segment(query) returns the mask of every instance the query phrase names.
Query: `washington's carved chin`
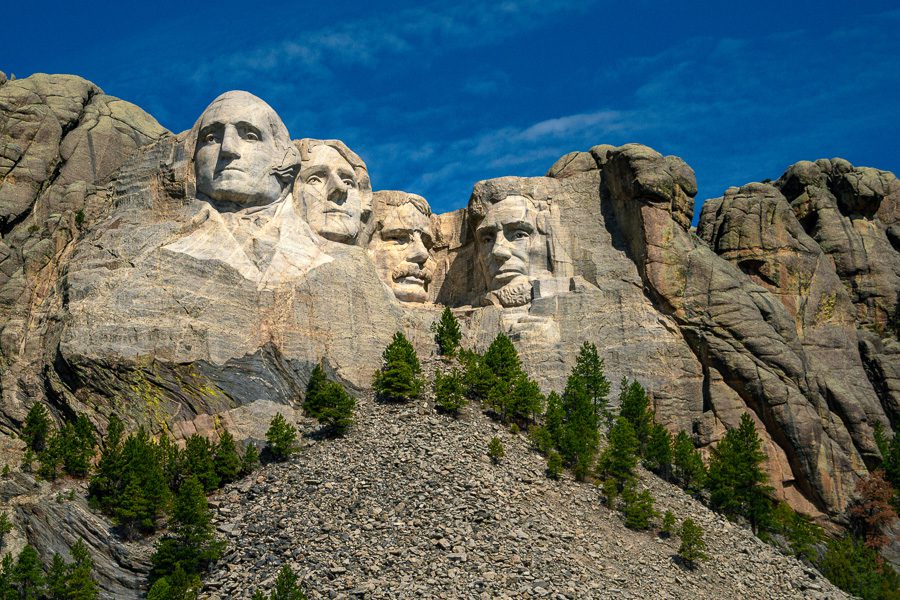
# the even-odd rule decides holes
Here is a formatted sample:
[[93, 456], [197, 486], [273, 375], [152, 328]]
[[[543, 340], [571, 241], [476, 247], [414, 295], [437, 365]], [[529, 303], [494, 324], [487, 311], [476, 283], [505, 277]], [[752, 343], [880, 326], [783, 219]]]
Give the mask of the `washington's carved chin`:
[[524, 278], [523, 280], [512, 283], [489, 293], [489, 298], [493, 299], [503, 307], [516, 307], [525, 305], [531, 302], [532, 288], [531, 282]]

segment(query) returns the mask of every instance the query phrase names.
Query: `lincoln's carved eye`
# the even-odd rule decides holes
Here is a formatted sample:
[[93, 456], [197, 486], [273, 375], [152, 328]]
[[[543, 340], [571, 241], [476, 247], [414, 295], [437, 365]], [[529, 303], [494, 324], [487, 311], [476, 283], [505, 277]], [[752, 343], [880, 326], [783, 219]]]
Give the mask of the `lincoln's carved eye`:
[[519, 229], [521, 230], [515, 230], [512, 235], [512, 240], [517, 240], [524, 239], [530, 237], [530, 233], [528, 231]]
[[311, 175], [313, 176], [308, 177], [306, 181], [307, 184], [318, 184], [322, 182], [322, 178], [320, 176], [316, 175]]
[[209, 133], [205, 136], [204, 141], [207, 143], [212, 143], [216, 142], [216, 137], [214, 133]]

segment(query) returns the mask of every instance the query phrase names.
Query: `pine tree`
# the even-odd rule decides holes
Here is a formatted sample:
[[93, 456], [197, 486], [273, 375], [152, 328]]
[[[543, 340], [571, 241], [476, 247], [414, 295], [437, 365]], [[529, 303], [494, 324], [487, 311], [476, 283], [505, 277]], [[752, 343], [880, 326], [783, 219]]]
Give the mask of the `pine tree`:
[[547, 463], [546, 474], [549, 479], [556, 480], [560, 478], [563, 466], [562, 456], [555, 450], [550, 450], [547, 454]]
[[310, 375], [302, 408], [306, 416], [314, 418], [319, 414], [321, 400], [320, 393], [324, 387], [328, 380], [321, 363], [317, 363]]
[[457, 320], [449, 307], [445, 307], [439, 321], [432, 324], [432, 330], [435, 334], [435, 341], [438, 347], [438, 351], [440, 355], [451, 357], [455, 355], [461, 339], [461, 331]]
[[445, 374], [438, 372], [435, 374], [434, 385], [435, 405], [441, 410], [457, 418], [462, 408], [467, 404], [462, 372], [457, 368], [453, 368], [450, 372]]
[[38, 402], [31, 407], [25, 419], [21, 435], [27, 446], [35, 452], [39, 453], [44, 450], [50, 433], [51, 426], [51, 422], [48, 411], [42, 403]]
[[179, 449], [178, 445], [163, 431], [157, 443], [159, 460], [166, 484], [171, 492], [177, 490], [187, 475], [184, 468], [184, 463], [185, 459], [183, 450]]
[[61, 431], [63, 442], [63, 449], [62, 456], [64, 469], [70, 475], [77, 477], [85, 477], [89, 473], [92, 459], [95, 453], [96, 439], [93, 427], [85, 415], [78, 415], [73, 424], [66, 424]]
[[214, 448], [207, 438], [194, 432], [187, 440], [182, 455], [182, 463], [180, 471], [185, 478], [195, 474], [207, 493], [218, 488], [220, 482], [214, 459]]
[[72, 558], [73, 562], [68, 567], [68, 576], [66, 584], [66, 600], [96, 600], [99, 596], [99, 587], [93, 576], [94, 563], [87, 547], [80, 538], [71, 549]]
[[710, 503], [715, 509], [729, 516], [742, 516], [748, 519], [754, 531], [764, 522], [772, 509], [772, 489], [766, 485], [767, 477], [763, 467], [766, 457], [761, 448], [761, 442], [750, 415], [744, 412], [738, 428], [729, 430], [713, 450], [709, 466], [708, 485], [710, 492]]
[[276, 578], [274, 588], [269, 596], [269, 600], [307, 600], [307, 596], [303, 591], [299, 583], [296, 575], [288, 565], [284, 565], [279, 572]]
[[353, 424], [353, 415], [356, 405], [355, 398], [348, 394], [341, 384], [333, 381], [317, 382], [315, 389], [307, 392], [307, 400], [304, 404], [304, 412], [309, 416], [316, 418], [319, 423], [334, 434], [341, 435]]
[[559, 447], [561, 443], [563, 426], [566, 420], [566, 414], [562, 403], [562, 399], [560, 395], [554, 391], [551, 391], [546, 400], [546, 411], [545, 415], [544, 426], [549, 434], [552, 441], [552, 446]]
[[116, 493], [109, 503], [109, 509], [117, 518], [126, 531], [132, 533], [136, 530], [152, 531], [155, 527], [156, 520], [166, 512], [171, 499], [171, 495], [163, 469], [162, 455], [160, 447], [151, 441], [145, 429], [141, 426], [138, 431], [128, 436], [123, 445], [121, 459], [122, 463], [121, 474]]
[[888, 439], [881, 423], [876, 423], [874, 429], [874, 434], [876, 442], [882, 456], [882, 461], [881, 468], [884, 472], [885, 479], [890, 483], [894, 491], [894, 505], [896, 510], [900, 512], [900, 437], [895, 433]]
[[501, 440], [495, 436], [490, 441], [488, 447], [488, 456], [494, 464], [498, 464], [505, 455], [505, 450]]
[[585, 380], [573, 374], [568, 379], [561, 401], [563, 418], [558, 435], [558, 447], [567, 464], [576, 468], [576, 478], [583, 479], [596, 452], [599, 442], [598, 419], [594, 402], [587, 390]]
[[483, 402], [487, 400], [490, 393], [496, 383], [496, 378], [491, 370], [484, 362], [484, 357], [475, 352], [464, 350], [459, 350], [459, 360], [464, 367], [463, 381], [466, 388], [466, 396], [471, 400]]
[[661, 526], [660, 531], [661, 536], [666, 537], [671, 537], [675, 532], [675, 527], [676, 521], [674, 513], [670, 510], [667, 510], [664, 515]]
[[623, 376], [619, 398], [620, 406], [620, 415], [630, 422], [643, 449], [648, 440], [652, 424], [652, 415], [649, 400], [643, 387], [636, 380], [629, 383]]
[[621, 495], [623, 503], [622, 511], [625, 517], [625, 526], [634, 530], [645, 530], [650, 528], [650, 522], [657, 514], [653, 507], [654, 503], [649, 490], [644, 490], [638, 493], [635, 485], [632, 480], [624, 488]]
[[171, 587], [167, 577], [161, 577], [152, 584], [147, 596], [147, 600], [177, 600], [177, 596], [172, 595]]
[[273, 458], [278, 461], [286, 461], [296, 450], [296, 428], [292, 425], [290, 425], [281, 413], [277, 413], [270, 422], [270, 426], [266, 433], [267, 447]]
[[706, 483], [707, 472], [701, 457], [688, 434], [684, 431], [679, 431], [673, 442], [672, 458], [674, 475], [681, 487], [693, 494], [699, 493]]
[[392, 341], [384, 350], [382, 368], [376, 372], [373, 383], [373, 387], [379, 398], [386, 401], [403, 402], [419, 398], [422, 390], [421, 368], [417, 357], [414, 348], [401, 332], [396, 332]]
[[885, 532], [889, 525], [897, 519], [897, 515], [891, 502], [893, 498], [893, 491], [890, 485], [884, 478], [884, 471], [877, 470], [856, 481], [856, 497], [849, 507], [850, 526], [855, 535], [865, 541], [866, 546], [878, 550], [889, 544], [892, 540]]
[[13, 558], [11, 553], [6, 553], [0, 561], [0, 600], [18, 600], [18, 593], [14, 586], [13, 577], [14, 565]]
[[223, 485], [234, 481], [239, 477], [241, 469], [241, 457], [238, 453], [233, 435], [226, 429], [224, 429], [215, 448], [213, 459], [216, 474]]
[[644, 466], [655, 473], [663, 479], [667, 481], [671, 478], [672, 464], [672, 440], [671, 435], [665, 427], [658, 423], [654, 423], [651, 427], [650, 432], [644, 453]]
[[12, 531], [13, 527], [8, 515], [5, 511], [0, 514], [0, 548], [2, 548], [5, 536]]
[[698, 561], [707, 560], [706, 549], [706, 545], [703, 539], [703, 532], [701, 527], [695, 523], [692, 519], [688, 518], [683, 522], [679, 532], [681, 543], [678, 552], [678, 554], [690, 568], [695, 568]]
[[630, 421], [620, 416], [614, 424], [609, 433], [608, 445], [600, 457], [598, 465], [598, 473], [601, 477], [611, 479], [617, 482], [617, 488], [622, 489], [625, 483], [632, 479], [634, 470], [637, 464], [637, 451], [639, 447], [639, 442]]
[[250, 600], [267, 600], [266, 596], [265, 595], [261, 590], [257, 589], [258, 590], [255, 590], [253, 595]]
[[595, 416], [598, 423], [602, 420], [610, 421], [611, 417], [608, 408], [608, 396], [610, 389], [610, 384], [604, 373], [604, 361], [600, 359], [595, 344], [585, 341], [582, 346], [576, 359], [576, 363], [570, 376], [580, 379], [583, 383], [586, 392], [590, 398], [595, 410]]
[[521, 371], [514, 379], [504, 402], [503, 412], [506, 420], [516, 423], [533, 423], [543, 410], [544, 398], [537, 383]]
[[[69, 573], [69, 567], [61, 555], [55, 552], [46, 577], [46, 589], [45, 594], [49, 600], [67, 600], [67, 593], [66, 584]], [[4, 598], [1, 594], [0, 598]]]
[[95, 506], [99, 506], [104, 512], [110, 513], [112, 509], [112, 503], [119, 490], [122, 478], [124, 463], [122, 456], [122, 423], [114, 414], [109, 421], [106, 438], [104, 439], [100, 456], [94, 472], [89, 481], [88, 492], [88, 497]]
[[153, 582], [162, 577], [169, 577], [170, 586], [175, 587], [176, 581], [174, 577], [178, 566], [188, 575], [194, 575], [205, 571], [211, 563], [218, 559], [224, 548], [224, 544], [216, 540], [209, 509], [202, 485], [196, 476], [192, 475], [183, 482], [175, 500], [169, 534], [164, 537], [157, 543], [156, 550], [151, 559], [151, 578]]
[[511, 385], [522, 371], [521, 362], [517, 352], [513, 344], [505, 334], [499, 333], [491, 343], [483, 357], [484, 365], [491, 371], [494, 376], [501, 381]]
[[38, 600], [44, 588], [45, 580], [44, 570], [37, 552], [32, 546], [26, 545], [19, 555], [12, 570], [11, 582], [17, 591], [21, 600]]
[[259, 449], [252, 443], [248, 443], [248, 444], [244, 451], [241, 464], [241, 475], [245, 476], [251, 473], [259, 465]]
[[547, 455], [554, 449], [555, 445], [553, 438], [546, 426], [537, 425], [535, 424], [530, 427], [529, 432], [529, 436], [532, 448], [542, 454]]

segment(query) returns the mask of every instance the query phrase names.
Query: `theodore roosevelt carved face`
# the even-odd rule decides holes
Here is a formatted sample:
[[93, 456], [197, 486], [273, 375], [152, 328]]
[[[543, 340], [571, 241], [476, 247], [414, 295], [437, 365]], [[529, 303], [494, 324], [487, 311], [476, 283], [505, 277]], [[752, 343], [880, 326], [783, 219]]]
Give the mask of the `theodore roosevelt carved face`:
[[221, 209], [234, 210], [273, 203], [285, 197], [299, 163], [299, 157], [283, 122], [269, 105], [254, 95], [240, 91], [231, 91], [216, 98], [202, 114], [197, 125], [197, 137], [194, 155], [197, 192], [210, 200]]
[[422, 196], [401, 192], [385, 191], [377, 193], [374, 205], [375, 231], [369, 244], [369, 250], [381, 278], [390, 287], [397, 299], [406, 302], [426, 302], [428, 298], [428, 287], [432, 279], [434, 264], [429, 253], [433, 243], [430, 208]]

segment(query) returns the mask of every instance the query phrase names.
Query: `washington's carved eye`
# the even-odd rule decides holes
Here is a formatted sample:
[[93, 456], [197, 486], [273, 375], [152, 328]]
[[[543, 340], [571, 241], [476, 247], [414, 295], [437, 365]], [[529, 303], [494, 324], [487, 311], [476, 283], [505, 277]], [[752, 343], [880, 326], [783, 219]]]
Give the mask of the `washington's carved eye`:
[[399, 234], [393, 234], [389, 235], [389, 240], [401, 245], [409, 244], [410, 240], [410, 236], [407, 234], [397, 233]]
[[342, 180], [347, 186], [351, 187], [355, 187], [356, 183], [354, 179], [350, 178], [343, 178]]
[[245, 135], [245, 139], [249, 141], [259, 141], [260, 139], [259, 135], [257, 133], [250, 131], [248, 131]]

